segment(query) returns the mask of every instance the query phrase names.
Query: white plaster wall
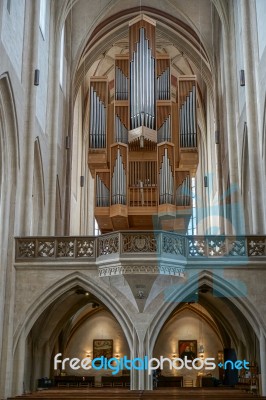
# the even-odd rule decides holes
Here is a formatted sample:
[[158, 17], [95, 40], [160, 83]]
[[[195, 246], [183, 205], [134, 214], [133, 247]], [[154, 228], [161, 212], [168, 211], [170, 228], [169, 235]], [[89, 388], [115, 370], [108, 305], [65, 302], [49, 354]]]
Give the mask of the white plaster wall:
[[[204, 345], [204, 356], [207, 357], [217, 358], [218, 351], [223, 349], [223, 346], [214, 330], [199, 316], [193, 312], [188, 310], [185, 310], [169, 321], [162, 330], [155, 345], [153, 356], [158, 358], [161, 356], [172, 358], [174, 354], [179, 358], [178, 349], [178, 344], [179, 340], [197, 340], [198, 350], [200, 345]], [[181, 375], [185, 377], [192, 377], [194, 386], [195, 386], [199, 372], [205, 373], [209, 372], [218, 377], [218, 370], [210, 371], [204, 371], [204, 369], [197, 371], [191, 371], [184, 369], [178, 371], [174, 370], [170, 371], [168, 364], [166, 363], [162, 373], [164, 375]]]
[[5, 4], [3, 10], [2, 28], [1, 37], [4, 46], [14, 68], [18, 77], [21, 78], [22, 60], [23, 41], [24, 27], [25, 0], [18, 0], [11, 2], [10, 14], [9, 14], [6, 6], [7, 0], [4, 1]]
[[255, 0], [256, 4], [257, 20], [258, 36], [259, 52], [259, 56], [260, 60], [261, 58], [266, 46], [266, 23], [265, 25], [266, 17], [266, 7], [265, 0]]
[[49, 32], [50, 10], [50, 1], [46, 1], [46, 18], [45, 31], [44, 36], [39, 28], [38, 47], [38, 66], [36, 66], [40, 71], [40, 83], [37, 89], [36, 96], [36, 114], [43, 133], [45, 133], [46, 127], [46, 122], [47, 100], [48, 79], [49, 59]]
[[237, 76], [236, 82], [238, 97], [238, 110], [239, 116], [242, 112], [245, 104], [245, 86], [240, 86], [240, 70], [244, 70], [243, 48], [242, 41], [242, 37], [241, 14], [241, 10], [240, 3], [238, 0], [233, 2], [234, 10], [235, 35], [235, 47], [236, 55], [235, 53], [236, 73], [236, 78]]
[[[129, 357], [130, 355], [129, 348], [124, 334], [119, 324], [113, 316], [109, 312], [104, 310], [88, 318], [75, 332], [68, 345], [65, 352], [64, 357], [77, 358], [81, 359], [85, 358], [89, 353], [92, 358], [93, 356], [93, 339], [113, 339], [113, 356], [119, 355], [121, 357], [125, 356]], [[104, 371], [88, 370], [90, 371], [79, 370], [73, 371], [67, 364], [66, 372], [70, 375], [111, 375], [111, 371]]]

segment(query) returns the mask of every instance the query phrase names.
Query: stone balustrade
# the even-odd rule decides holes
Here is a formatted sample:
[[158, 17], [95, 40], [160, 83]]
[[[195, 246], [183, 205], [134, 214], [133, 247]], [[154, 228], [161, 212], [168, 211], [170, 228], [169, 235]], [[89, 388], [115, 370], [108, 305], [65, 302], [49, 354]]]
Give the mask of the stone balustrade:
[[160, 231], [122, 231], [120, 232], [114, 232], [98, 236], [54, 237], [18, 237], [15, 239], [16, 245], [16, 251], [15, 256], [16, 262], [23, 262], [32, 260], [45, 261], [51, 260], [56, 261], [79, 260], [96, 261], [111, 255], [124, 257], [131, 256], [145, 256], [178, 257], [184, 261], [201, 260], [205, 259], [209, 260], [226, 259], [243, 261], [252, 258], [259, 259], [266, 256], [266, 236], [184, 236], [172, 232]]

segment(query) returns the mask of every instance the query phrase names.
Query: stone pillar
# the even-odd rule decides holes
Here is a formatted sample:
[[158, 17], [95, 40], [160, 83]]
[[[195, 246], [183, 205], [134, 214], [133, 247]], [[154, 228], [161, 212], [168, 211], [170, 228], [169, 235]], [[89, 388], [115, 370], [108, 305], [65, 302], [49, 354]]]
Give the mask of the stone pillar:
[[20, 235], [30, 235], [31, 224], [32, 220], [32, 193], [33, 179], [34, 157], [34, 142], [36, 111], [36, 86], [34, 86], [34, 72], [37, 68], [38, 58], [39, 18], [39, 2], [37, 1], [31, 2], [26, 2], [25, 19], [24, 48], [23, 46], [23, 67], [22, 82], [25, 86], [25, 111], [24, 115], [25, 121], [24, 125], [23, 138], [21, 142], [22, 147], [21, 168], [20, 180], [21, 184], [20, 209]]
[[[144, 349], [145, 349], [142, 331], [137, 332], [134, 327], [133, 338], [133, 348], [131, 356], [131, 360], [132, 360], [137, 357], [138, 358], [144, 359], [145, 354], [144, 353]], [[131, 385], [130, 389], [133, 390], [143, 390], [147, 389], [146, 385], [145, 384], [146, 378], [145, 380], [146, 371], [144, 370], [140, 370], [132, 369], [131, 372]]]
[[52, 378], [52, 376], [50, 376], [50, 363], [51, 353], [49, 341], [47, 341], [43, 348], [43, 375], [44, 377], [48, 377]]
[[13, 369], [13, 375], [12, 394], [13, 396], [17, 395], [21, 395], [24, 391], [24, 380], [25, 358], [26, 354], [25, 349], [25, 340], [26, 342], [25, 333], [23, 329], [19, 338], [15, 352], [14, 358]]
[[227, 128], [228, 148], [229, 170], [230, 183], [231, 187], [230, 191], [231, 197], [232, 228], [232, 232], [228, 230], [228, 224], [225, 224], [226, 234], [237, 234], [244, 233], [244, 226], [243, 215], [241, 215], [241, 198], [239, 190], [239, 180], [238, 157], [239, 152], [237, 151], [238, 145], [235, 123], [235, 104], [233, 88], [234, 84], [235, 74], [233, 70], [233, 66], [232, 59], [235, 55], [235, 50], [231, 40], [234, 40], [234, 36], [231, 35], [230, 29], [223, 25], [223, 43], [224, 65], [224, 71], [226, 103], [227, 109], [225, 110], [227, 118]]
[[266, 396], [266, 339], [264, 334], [263, 331], [261, 331], [260, 336], [260, 365], [261, 383], [261, 394], [262, 396]]
[[[133, 369], [129, 372], [131, 372], [130, 378], [130, 389], [133, 390], [138, 390], [138, 375], [136, 370], [134, 369]], [[133, 340], [133, 344], [131, 354], [131, 360], [133, 360], [137, 355], [137, 347], [138, 345], [137, 334], [134, 328], [133, 329], [133, 334], [132, 336]]]
[[264, 188], [262, 184], [263, 180], [262, 173], [261, 156], [259, 146], [259, 132], [257, 94], [255, 74], [256, 68], [256, 54], [254, 50], [257, 48], [257, 43], [253, 36], [257, 34], [256, 24], [254, 22], [255, 18], [255, 3], [251, 0], [243, 0], [240, 2], [241, 6], [241, 16], [243, 40], [243, 52], [244, 58], [245, 80], [246, 105], [247, 125], [248, 149], [248, 156], [250, 176], [250, 181], [251, 199], [250, 210], [252, 217], [252, 234], [260, 234], [264, 233], [264, 201], [263, 196]]
[[60, 51], [60, 46], [61, 30], [57, 32], [54, 31], [55, 27], [53, 27], [51, 35], [55, 38], [55, 42], [51, 44], [49, 54], [50, 59], [52, 60], [52, 64], [49, 73], [48, 100], [48, 113], [47, 130], [49, 139], [48, 148], [49, 148], [48, 177], [48, 183], [46, 213], [44, 220], [44, 225], [43, 234], [48, 235], [55, 235], [55, 223], [56, 201], [56, 188], [57, 166], [57, 146], [59, 109], [59, 95], [60, 87], [59, 83]]

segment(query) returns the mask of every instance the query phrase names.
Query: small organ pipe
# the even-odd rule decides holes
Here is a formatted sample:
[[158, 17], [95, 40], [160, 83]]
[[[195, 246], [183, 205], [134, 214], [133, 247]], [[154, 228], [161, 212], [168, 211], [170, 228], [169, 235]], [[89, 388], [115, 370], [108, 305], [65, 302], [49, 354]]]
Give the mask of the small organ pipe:
[[169, 100], [170, 98], [170, 69], [168, 66], [165, 71], [157, 78], [157, 89], [158, 93], [157, 94], [157, 98], [160, 100]]
[[192, 147], [192, 148], [197, 146], [196, 117], [196, 89], [195, 84], [188, 94], [184, 102], [180, 108], [180, 124], [179, 122], [180, 130], [180, 143], [181, 147]]
[[109, 200], [110, 196], [110, 192], [109, 190], [97, 174], [96, 179], [96, 206], [99, 207], [107, 207], [110, 205]]
[[126, 176], [125, 171], [123, 167], [122, 157], [120, 153], [120, 149], [118, 149], [117, 156], [113, 172], [112, 179], [112, 204], [126, 204]]

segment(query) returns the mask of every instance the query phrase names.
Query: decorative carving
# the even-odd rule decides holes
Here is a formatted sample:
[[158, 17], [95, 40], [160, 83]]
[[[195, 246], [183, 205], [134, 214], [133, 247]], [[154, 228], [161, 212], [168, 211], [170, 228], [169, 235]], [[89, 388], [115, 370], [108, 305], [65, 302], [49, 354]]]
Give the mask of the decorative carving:
[[17, 258], [34, 258], [35, 256], [35, 240], [33, 239], [17, 239]]
[[247, 237], [248, 251], [248, 256], [265, 256], [265, 247], [266, 249], [265, 242], [265, 237], [255, 237], [253, 238], [249, 237], [248, 239]]
[[184, 277], [184, 269], [180, 267], [168, 266], [146, 265], [136, 266], [128, 265], [126, 266], [105, 266], [99, 268], [99, 277], [118, 275], [137, 274], [155, 274], [159, 275], [161, 274], [168, 275]]
[[38, 243], [38, 257], [54, 257], [55, 255], [55, 240], [39, 240]]
[[204, 238], [196, 237], [190, 237], [189, 240], [189, 256], [194, 257], [202, 256], [206, 256], [206, 241]]
[[94, 252], [95, 245], [95, 241], [92, 239], [78, 239], [77, 242], [77, 256], [78, 258], [83, 257], [94, 257], [95, 255], [95, 250]]
[[208, 237], [208, 256], [214, 257], [212, 256], [218, 256], [222, 257], [226, 255], [226, 250], [225, 241], [224, 237], [218, 236], [214, 237]]
[[144, 299], [145, 297], [144, 291], [142, 290], [138, 290], [137, 296], [135, 296], [139, 299]]
[[146, 233], [139, 234], [123, 233], [122, 236], [122, 252], [127, 253], [140, 253], [138, 252], [147, 253], [153, 253], [157, 251], [157, 237], [153, 233], [149, 233], [145, 234]]
[[57, 257], [74, 257], [74, 240], [72, 239], [62, 239], [58, 242], [57, 251]]
[[245, 239], [228, 238], [228, 246], [229, 252], [227, 253], [231, 256], [246, 256], [247, 253], [246, 252]]
[[185, 253], [184, 238], [172, 235], [166, 233], [162, 233], [162, 253], [168, 253], [177, 255], [181, 255], [185, 256]]
[[119, 237], [117, 232], [116, 234], [106, 235], [98, 238], [98, 255], [100, 256], [107, 255], [115, 253], [118, 253], [119, 245]]

